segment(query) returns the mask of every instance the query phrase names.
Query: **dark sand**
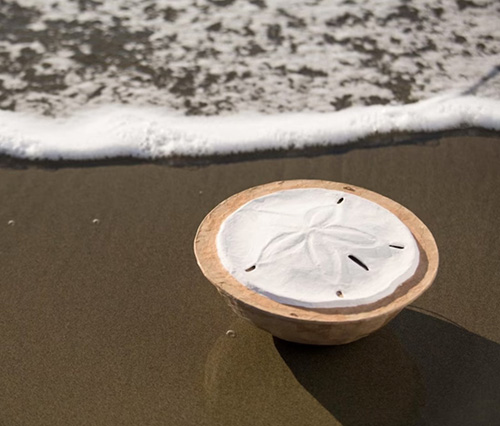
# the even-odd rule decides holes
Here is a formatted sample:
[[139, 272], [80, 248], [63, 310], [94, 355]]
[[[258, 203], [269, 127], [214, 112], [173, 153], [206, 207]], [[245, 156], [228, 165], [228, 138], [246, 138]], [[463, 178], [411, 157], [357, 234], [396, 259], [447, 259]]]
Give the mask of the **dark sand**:
[[[500, 236], [500, 138], [465, 137], [436, 140], [425, 145], [406, 145], [358, 150], [312, 158], [273, 159], [214, 165], [200, 168], [176, 168], [152, 164], [58, 169], [0, 169], [0, 425], [379, 425], [495, 425], [500, 421], [500, 259], [498, 247]], [[191, 244], [198, 224], [212, 207], [233, 193], [258, 184], [292, 178], [316, 178], [347, 182], [374, 190], [392, 198], [414, 211], [434, 232], [441, 254], [440, 272], [434, 286], [413, 304], [420, 310], [407, 309], [381, 331], [349, 346], [326, 348], [300, 346], [280, 341], [236, 318], [196, 266]], [[236, 331], [235, 339], [224, 335], [229, 328]]]

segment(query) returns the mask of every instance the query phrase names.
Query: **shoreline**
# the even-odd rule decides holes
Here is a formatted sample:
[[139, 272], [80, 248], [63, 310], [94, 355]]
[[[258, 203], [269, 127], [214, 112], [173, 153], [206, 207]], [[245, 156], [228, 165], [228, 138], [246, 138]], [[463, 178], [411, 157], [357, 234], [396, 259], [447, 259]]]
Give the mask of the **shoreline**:
[[130, 106], [110, 106], [92, 110], [80, 111], [67, 118], [52, 119], [5, 111], [0, 111], [0, 151], [7, 155], [25, 159], [68, 160], [86, 160], [129, 156], [148, 159], [198, 157], [203, 156], [214, 157], [236, 153], [277, 150], [319, 149], [356, 143], [356, 141], [378, 141], [385, 135], [397, 139], [413, 133], [417, 135], [457, 129], [479, 128], [500, 131], [499, 100], [449, 93], [411, 104], [386, 106], [353, 107], [330, 113], [310, 113], [264, 115], [260, 114], [242, 114], [230, 116], [200, 117], [188, 117], [170, 113], [159, 108], [141, 108]]
[[174, 156], [158, 158], [144, 158], [132, 156], [116, 156], [104, 158], [76, 160], [72, 159], [27, 159], [0, 153], [0, 168], [26, 169], [35, 168], [46, 169], [77, 168], [113, 166], [126, 166], [150, 164], [180, 168], [187, 167], [205, 167], [215, 164], [225, 164], [272, 159], [301, 158], [312, 158], [325, 155], [344, 154], [354, 150], [374, 149], [402, 145], [416, 145], [423, 146], [436, 144], [442, 138], [466, 137], [499, 138], [500, 131], [476, 127], [465, 127], [440, 131], [424, 132], [396, 132], [375, 134], [355, 141], [339, 144], [310, 146], [302, 148], [290, 148], [266, 149], [249, 152], [239, 152], [226, 154], [191, 156]]

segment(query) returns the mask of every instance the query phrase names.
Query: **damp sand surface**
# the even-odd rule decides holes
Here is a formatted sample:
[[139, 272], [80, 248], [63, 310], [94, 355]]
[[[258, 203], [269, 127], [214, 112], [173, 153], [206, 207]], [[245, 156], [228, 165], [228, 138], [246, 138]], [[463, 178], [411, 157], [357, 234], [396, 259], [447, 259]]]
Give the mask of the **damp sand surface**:
[[[500, 260], [496, 254], [498, 235], [500, 137], [449, 137], [416, 144], [352, 150], [330, 155], [245, 161], [197, 167], [172, 167], [156, 164], [67, 166], [44, 168], [14, 161], [0, 169], [0, 382], [0, 423], [11, 425], [72, 425], [95, 424], [152, 425], [280, 425], [435, 424], [448, 425], [493, 424], [500, 416], [500, 337], [498, 304]], [[284, 343], [236, 318], [198, 268], [191, 248], [195, 232], [206, 213], [226, 197], [249, 187], [280, 179], [314, 178], [348, 182], [384, 194], [412, 210], [432, 230], [440, 250], [440, 271], [433, 287], [380, 332], [351, 345], [326, 349]]]

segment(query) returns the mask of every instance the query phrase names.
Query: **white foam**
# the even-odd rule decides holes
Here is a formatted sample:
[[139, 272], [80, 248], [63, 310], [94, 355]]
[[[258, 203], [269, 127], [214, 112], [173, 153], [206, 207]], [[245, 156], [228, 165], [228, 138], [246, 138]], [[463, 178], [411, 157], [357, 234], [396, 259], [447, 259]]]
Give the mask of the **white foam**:
[[419, 263], [419, 251], [415, 240], [409, 229], [394, 214], [375, 203], [358, 196], [340, 191], [314, 188], [279, 191], [250, 201], [235, 211], [222, 223], [217, 238], [218, 254], [223, 265], [239, 282], [251, 289], [281, 303], [307, 307], [326, 308], [356, 306], [374, 302], [394, 292], [398, 286], [413, 276]]
[[35, 116], [20, 112], [0, 111], [0, 153], [26, 159], [96, 159], [123, 156], [142, 158], [157, 158], [173, 156], [197, 156], [246, 152], [258, 150], [286, 148], [302, 148], [320, 145], [332, 145], [350, 142], [378, 133], [401, 132], [429, 132], [461, 127], [476, 127], [500, 131], [500, 101], [469, 96], [447, 95], [416, 103], [400, 106], [385, 106], [355, 107], [331, 113], [311, 113], [266, 115], [256, 114], [240, 114], [232, 116], [186, 117], [174, 112], [158, 108], [111, 106], [81, 111], [69, 118], [54, 118]]

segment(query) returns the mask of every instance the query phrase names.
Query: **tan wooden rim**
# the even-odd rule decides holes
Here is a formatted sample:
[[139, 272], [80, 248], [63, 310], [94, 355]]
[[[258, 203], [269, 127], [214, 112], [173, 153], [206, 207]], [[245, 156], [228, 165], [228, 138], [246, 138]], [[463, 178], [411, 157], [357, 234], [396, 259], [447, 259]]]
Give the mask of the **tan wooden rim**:
[[[194, 242], [194, 251], [199, 266], [205, 276], [221, 291], [228, 294], [243, 303], [273, 315], [285, 316], [291, 320], [321, 322], [351, 322], [379, 316], [400, 310], [421, 295], [432, 283], [437, 273], [439, 260], [437, 245], [430, 231], [416, 215], [395, 201], [369, 190], [348, 184], [319, 180], [290, 180], [275, 182], [247, 189], [228, 198], [215, 207], [204, 219], [198, 228]], [[249, 289], [233, 277], [220, 262], [216, 245], [216, 238], [221, 225], [231, 213], [251, 200], [278, 191], [299, 188], [322, 188], [352, 193], [378, 204], [395, 214], [411, 231], [419, 246], [422, 254], [418, 280], [411, 278], [397, 289], [404, 288], [406, 283], [414, 281], [411, 285], [381, 306], [377, 303], [359, 306], [367, 308], [359, 312], [350, 312], [343, 308], [328, 310], [306, 308], [282, 304]]]

